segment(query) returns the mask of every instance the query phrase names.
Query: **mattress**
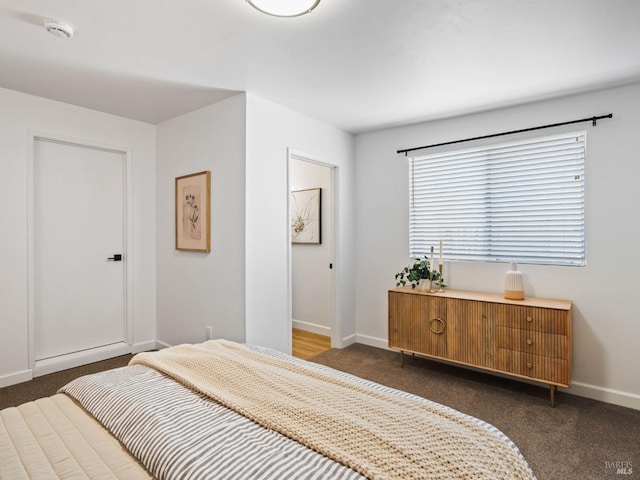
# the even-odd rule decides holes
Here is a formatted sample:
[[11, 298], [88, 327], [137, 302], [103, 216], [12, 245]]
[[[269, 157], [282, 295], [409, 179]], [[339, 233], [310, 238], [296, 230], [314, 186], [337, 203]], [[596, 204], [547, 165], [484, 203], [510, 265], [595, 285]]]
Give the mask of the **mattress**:
[[126, 450], [114, 437], [80, 407], [68, 395], [58, 394], [53, 396], [26, 403], [18, 407], [10, 408], [0, 411], [0, 479], [13, 480], [30, 479], [34, 480], [69, 479], [111, 479], [132, 480], [153, 478]]

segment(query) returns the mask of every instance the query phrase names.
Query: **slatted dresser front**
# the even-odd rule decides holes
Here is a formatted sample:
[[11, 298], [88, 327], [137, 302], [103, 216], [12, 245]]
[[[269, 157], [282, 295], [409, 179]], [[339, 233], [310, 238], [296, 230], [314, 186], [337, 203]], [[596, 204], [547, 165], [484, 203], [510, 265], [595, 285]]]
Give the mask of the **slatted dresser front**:
[[450, 290], [440, 293], [429, 293], [405, 287], [389, 290], [389, 348], [400, 350], [402, 366], [405, 352], [458, 363], [548, 384], [550, 388], [551, 405], [554, 406], [556, 386], [570, 387], [571, 381], [572, 319], [572, 302], [565, 300], [526, 298], [522, 300], [506, 300], [501, 295]]

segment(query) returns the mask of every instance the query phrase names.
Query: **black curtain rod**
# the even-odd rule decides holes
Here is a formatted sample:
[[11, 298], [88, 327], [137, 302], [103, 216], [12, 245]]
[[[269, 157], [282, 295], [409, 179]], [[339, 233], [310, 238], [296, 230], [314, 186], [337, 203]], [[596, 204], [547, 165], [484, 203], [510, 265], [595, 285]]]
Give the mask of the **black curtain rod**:
[[429, 145], [405, 149], [397, 150], [397, 154], [404, 153], [406, 157], [408, 152], [436, 147], [484, 139], [520, 133], [549, 128], [562, 126], [566, 125], [591, 121], [593, 126], [597, 126], [597, 120], [603, 119], [612, 118], [614, 114], [609, 114], [607, 115], [590, 117], [577, 120], [545, 125], [523, 129], [475, 137]]

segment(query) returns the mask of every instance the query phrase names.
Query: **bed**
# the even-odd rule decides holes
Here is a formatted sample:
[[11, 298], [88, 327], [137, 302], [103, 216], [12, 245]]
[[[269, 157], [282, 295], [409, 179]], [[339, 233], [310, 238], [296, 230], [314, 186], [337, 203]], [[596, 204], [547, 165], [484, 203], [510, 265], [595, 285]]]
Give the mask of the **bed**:
[[365, 479], [535, 479], [534, 474], [516, 446], [501, 431], [483, 421], [428, 400], [266, 348], [219, 340], [193, 345], [183, 345], [136, 355], [128, 366], [79, 378], [64, 386], [58, 394], [0, 412], [0, 479], [94, 478], [99, 479], [324, 479], [360, 480]]

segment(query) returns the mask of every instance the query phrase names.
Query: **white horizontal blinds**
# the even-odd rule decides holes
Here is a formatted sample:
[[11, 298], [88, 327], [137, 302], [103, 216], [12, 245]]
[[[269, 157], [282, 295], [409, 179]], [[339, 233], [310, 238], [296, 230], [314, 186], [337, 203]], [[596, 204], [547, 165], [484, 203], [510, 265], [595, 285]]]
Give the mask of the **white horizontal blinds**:
[[584, 170], [585, 132], [580, 132], [412, 158], [410, 168], [410, 256], [415, 257], [427, 255], [442, 239], [445, 245], [445, 258], [450, 260], [513, 261], [524, 263], [570, 265], [585, 265], [584, 218]]

